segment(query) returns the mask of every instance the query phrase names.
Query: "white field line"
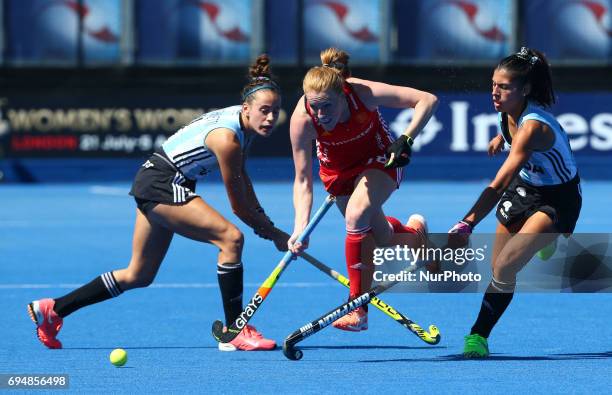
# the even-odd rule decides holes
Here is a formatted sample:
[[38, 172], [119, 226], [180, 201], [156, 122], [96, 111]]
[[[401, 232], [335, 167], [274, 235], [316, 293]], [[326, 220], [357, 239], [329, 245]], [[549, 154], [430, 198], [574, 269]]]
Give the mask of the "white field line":
[[[79, 287], [84, 284], [74, 284], [60, 283], [54, 284], [32, 283], [15, 283], [13, 284], [0, 284], [0, 290], [21, 289], [73, 289]], [[175, 289], [200, 288], [218, 288], [218, 282], [212, 283], [154, 283], [147, 288], [158, 288], [167, 289], [171, 288]], [[275, 287], [284, 288], [314, 288], [330, 286], [334, 282], [291, 282], [287, 283], [279, 283], [275, 285]], [[250, 288], [259, 288], [261, 284], [257, 283], [245, 283], [244, 286]]]

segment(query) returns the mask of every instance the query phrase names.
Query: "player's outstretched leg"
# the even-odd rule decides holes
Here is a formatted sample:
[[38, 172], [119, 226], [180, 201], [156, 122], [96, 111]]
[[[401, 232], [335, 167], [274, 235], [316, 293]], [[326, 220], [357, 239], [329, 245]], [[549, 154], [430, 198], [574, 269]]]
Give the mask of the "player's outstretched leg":
[[29, 303], [27, 307], [31, 319], [37, 326], [37, 334], [40, 341], [47, 347], [51, 349], [58, 349], [62, 348], [62, 344], [56, 337], [63, 324], [63, 320], [53, 309], [55, 302], [53, 299], [41, 299]]
[[55, 349], [62, 348], [61, 342], [56, 339], [58, 333], [62, 326], [64, 318], [75, 311], [83, 307], [109, 299], [118, 296], [123, 292], [115, 279], [113, 272], [108, 272], [97, 277], [89, 283], [61, 297], [53, 299], [47, 298], [34, 301], [28, 304], [28, 313], [37, 326], [37, 334], [39, 339], [46, 347]]
[[219, 350], [224, 351], [235, 351], [239, 350], [244, 351], [264, 351], [276, 349], [276, 344], [274, 340], [264, 338], [262, 334], [256, 330], [254, 326], [250, 325], [246, 325], [239, 335], [230, 342], [228, 343], [219, 343], [218, 346]]

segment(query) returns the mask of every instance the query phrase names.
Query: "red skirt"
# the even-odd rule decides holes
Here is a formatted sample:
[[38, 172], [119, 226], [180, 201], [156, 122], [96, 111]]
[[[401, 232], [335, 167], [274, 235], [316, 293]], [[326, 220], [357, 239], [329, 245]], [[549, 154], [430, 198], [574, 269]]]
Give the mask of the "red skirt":
[[398, 189], [402, 179], [402, 168], [393, 168], [385, 169], [386, 158], [383, 155], [370, 159], [351, 168], [341, 170], [331, 169], [321, 164], [319, 174], [322, 181], [327, 192], [334, 196], [342, 196], [351, 195], [355, 187], [355, 182], [359, 175], [368, 169], [376, 169], [380, 170], [386, 174], [396, 183]]

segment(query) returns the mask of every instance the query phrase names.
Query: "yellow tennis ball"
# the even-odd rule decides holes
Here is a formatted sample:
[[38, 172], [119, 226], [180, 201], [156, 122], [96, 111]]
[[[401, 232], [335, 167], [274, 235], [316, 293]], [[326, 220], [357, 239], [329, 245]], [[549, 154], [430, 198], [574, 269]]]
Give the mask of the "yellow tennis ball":
[[127, 361], [127, 352], [123, 349], [119, 348], [114, 350], [110, 353], [110, 354], [109, 358], [111, 363], [115, 366], [119, 367], [124, 365]]

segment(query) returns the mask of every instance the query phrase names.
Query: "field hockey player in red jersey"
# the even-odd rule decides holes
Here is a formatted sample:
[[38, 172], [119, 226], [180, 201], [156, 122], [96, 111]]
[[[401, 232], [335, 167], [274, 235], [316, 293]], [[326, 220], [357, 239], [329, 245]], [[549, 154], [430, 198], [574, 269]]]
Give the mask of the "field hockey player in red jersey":
[[[367, 238], [371, 235], [378, 246], [389, 245], [394, 233], [426, 233], [425, 219], [418, 215], [412, 216], [405, 227], [398, 219], [384, 216], [382, 205], [399, 186], [402, 178], [402, 167], [409, 163], [412, 141], [427, 123], [437, 106], [437, 99], [433, 94], [407, 87], [393, 85], [352, 77], [349, 67], [349, 54], [332, 47], [321, 52], [322, 65], [312, 67], [303, 79], [303, 93], [291, 117], [290, 131], [296, 175], [293, 198], [295, 210], [294, 231], [288, 243], [290, 249], [296, 253], [307, 247], [304, 243], [296, 243], [297, 238], [308, 222], [312, 204], [312, 145], [315, 140], [320, 169], [319, 174], [327, 192], [335, 196], [338, 207], [345, 218], [346, 233], [345, 254], [350, 283], [349, 299], [355, 297], [368, 287], [371, 278], [361, 275], [364, 268], [361, 253]], [[413, 118], [399, 139], [393, 138], [378, 109], [379, 106], [398, 108], [414, 108]], [[367, 329], [367, 308], [360, 308], [338, 320], [332, 325], [341, 330], [358, 331]]]

